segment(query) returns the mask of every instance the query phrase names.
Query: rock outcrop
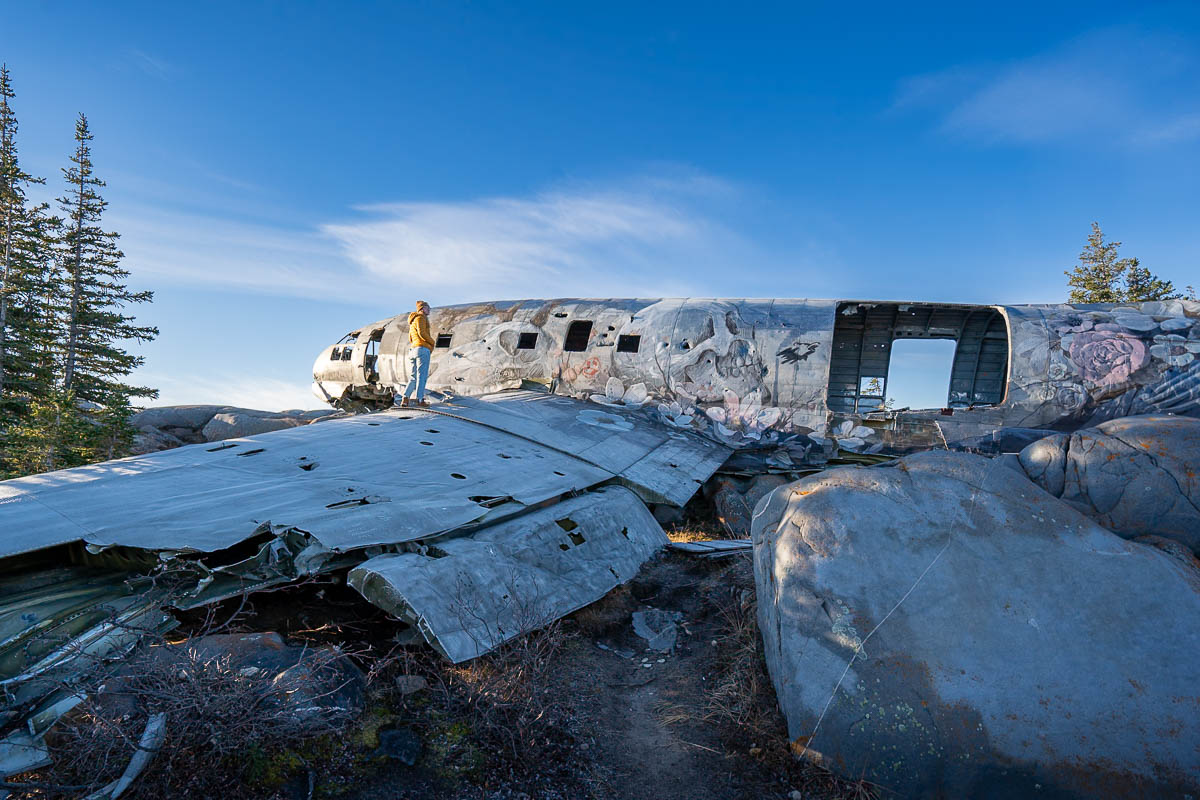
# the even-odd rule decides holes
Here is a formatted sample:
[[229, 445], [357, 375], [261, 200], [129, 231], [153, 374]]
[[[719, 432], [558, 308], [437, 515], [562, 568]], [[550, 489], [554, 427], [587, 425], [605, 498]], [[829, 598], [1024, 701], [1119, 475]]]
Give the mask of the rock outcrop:
[[760, 503], [753, 527], [759, 617], [769, 669], [796, 749], [848, 776], [866, 776], [900, 797], [1175, 797], [1200, 790], [1200, 693], [1193, 670], [1200, 657], [1200, 570], [1183, 558], [1116, 535], [997, 460], [965, 453], [931, 452], [907, 457], [887, 466], [833, 469], [776, 491]]
[[131, 424], [138, 429], [133, 453], [141, 454], [168, 449], [182, 445], [220, 441], [308, 424], [339, 413], [331, 409], [306, 410], [290, 410], [279, 412], [264, 411], [214, 405], [185, 405], [148, 408], [131, 417]]
[[1031, 444], [1019, 454], [1020, 466], [1039, 486], [1125, 538], [1152, 535], [1176, 540], [1195, 553], [1200, 553], [1200, 419], [1171, 416], [1136, 416], [1112, 420], [1069, 434], [1056, 434]]

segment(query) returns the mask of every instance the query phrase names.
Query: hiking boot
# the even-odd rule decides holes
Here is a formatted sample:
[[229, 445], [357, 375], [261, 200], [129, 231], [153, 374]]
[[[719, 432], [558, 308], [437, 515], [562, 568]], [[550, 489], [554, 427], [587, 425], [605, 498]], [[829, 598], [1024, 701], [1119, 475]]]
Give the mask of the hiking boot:
[[423, 400], [417, 400], [415, 404], [417, 407], [426, 408], [430, 405], [427, 401]]
[[409, 407], [409, 399], [405, 397], [400, 399], [399, 403], [397, 404], [399, 408], [405, 408]]

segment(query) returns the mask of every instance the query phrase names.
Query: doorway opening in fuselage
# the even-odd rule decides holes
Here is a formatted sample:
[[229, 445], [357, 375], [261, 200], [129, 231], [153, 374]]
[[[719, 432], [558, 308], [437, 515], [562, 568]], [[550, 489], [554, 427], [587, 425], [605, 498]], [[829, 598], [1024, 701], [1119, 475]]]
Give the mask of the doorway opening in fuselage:
[[1002, 403], [1006, 392], [1009, 348], [1007, 330], [1003, 316], [992, 307], [905, 303], [843, 303], [838, 305], [834, 326], [827, 401], [829, 409], [836, 414], [856, 414], [905, 409], [968, 408]]

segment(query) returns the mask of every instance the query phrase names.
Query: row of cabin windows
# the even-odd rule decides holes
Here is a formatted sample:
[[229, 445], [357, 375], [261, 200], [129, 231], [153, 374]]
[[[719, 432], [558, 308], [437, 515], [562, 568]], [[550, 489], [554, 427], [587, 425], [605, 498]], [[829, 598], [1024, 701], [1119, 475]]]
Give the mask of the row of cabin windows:
[[[581, 352], [586, 350], [593, 323], [589, 321], [575, 321], [569, 324], [563, 349], [567, 352]], [[640, 348], [640, 335], [622, 335], [618, 337], [617, 352], [636, 353]], [[518, 338], [516, 349], [527, 350], [535, 349], [538, 338], [538, 332], [520, 332]], [[436, 348], [449, 348], [451, 344], [452, 334], [443, 334], [437, 335]]]
[[[577, 321], [570, 323], [564, 345], [564, 351], [571, 352], [580, 352], [586, 349], [592, 328], [592, 321]], [[617, 345], [617, 351], [624, 353], [637, 353], [640, 348], [640, 335], [619, 335]]]
[[[574, 321], [569, 325], [563, 351], [572, 352], [581, 352], [586, 350], [593, 323], [589, 321]], [[350, 360], [353, 349], [353, 342], [359, 334], [355, 333], [345, 336], [339, 345], [350, 341], [351, 345], [341, 348], [335, 346], [331, 352], [330, 361]], [[619, 335], [616, 350], [623, 353], [637, 353], [640, 348], [640, 335]], [[520, 332], [516, 349], [529, 350], [535, 349], [538, 337], [538, 332]], [[436, 336], [435, 348], [446, 349], [451, 346], [452, 333], [441, 333]], [[371, 341], [380, 341], [377, 337], [373, 336]]]

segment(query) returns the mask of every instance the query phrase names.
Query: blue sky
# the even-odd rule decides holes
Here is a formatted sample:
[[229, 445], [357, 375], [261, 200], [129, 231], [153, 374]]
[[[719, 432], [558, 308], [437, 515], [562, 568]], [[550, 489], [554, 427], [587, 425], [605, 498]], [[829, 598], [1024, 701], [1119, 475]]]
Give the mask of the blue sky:
[[139, 317], [162, 328], [140, 377], [162, 388], [162, 402], [222, 402], [266, 408], [316, 405], [306, 388], [315, 352], [356, 325], [407, 310], [416, 295], [438, 303], [529, 296], [755, 296], [924, 299], [972, 302], [1044, 302], [1065, 298], [1065, 277], [1094, 219], [1153, 270], [1181, 285], [1200, 281], [1200, 6], [1194, 3], [1116, 4], [905, 4], [833, 6], [606, 3], [157, 3], [23, 2], [4, 5], [0, 53], [13, 75], [24, 165], [58, 189], [78, 110], [93, 123], [96, 172], [108, 181], [109, 225], [120, 232], [135, 286], [158, 292]]

